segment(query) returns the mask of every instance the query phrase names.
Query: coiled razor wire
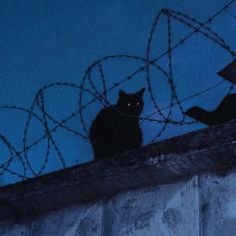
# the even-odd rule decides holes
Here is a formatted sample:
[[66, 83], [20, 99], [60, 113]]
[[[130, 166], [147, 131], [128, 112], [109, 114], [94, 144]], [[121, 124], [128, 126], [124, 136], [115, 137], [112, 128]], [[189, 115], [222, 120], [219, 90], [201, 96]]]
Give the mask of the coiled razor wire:
[[[172, 52], [186, 43], [194, 35], [199, 34], [206, 38], [227, 52], [234, 60], [236, 56], [235, 51], [228, 45], [222, 37], [209, 26], [218, 16], [226, 12], [236, 1], [232, 0], [204, 22], [201, 22], [194, 18], [181, 12], [168, 9], [161, 9], [155, 18], [148, 38], [146, 50], [146, 55], [142, 57], [131, 55], [113, 55], [104, 57], [93, 62], [86, 70], [80, 84], [58, 82], [49, 84], [39, 89], [34, 98], [30, 108], [26, 108], [14, 105], [6, 105], [0, 106], [1, 110], [11, 110], [21, 112], [27, 115], [23, 133], [22, 149], [17, 151], [5, 135], [0, 134], [0, 139], [7, 149], [9, 154], [8, 158], [4, 163], [0, 165], [0, 176], [7, 173], [15, 176], [22, 180], [43, 174], [46, 168], [50, 154], [53, 148], [59, 161], [63, 169], [67, 166], [59, 145], [54, 138], [54, 134], [60, 129], [79, 137], [85, 140], [89, 141], [89, 135], [88, 126], [85, 121], [85, 113], [87, 108], [92, 104], [99, 102], [103, 107], [111, 105], [107, 96], [117, 88], [130, 81], [136, 76], [141, 73], [145, 73], [144, 79], [150, 100], [154, 108], [153, 112], [145, 116], [139, 117], [141, 126], [145, 122], [153, 122], [161, 125], [160, 130], [154, 134], [150, 142], [157, 141], [166, 129], [169, 124], [176, 125], [189, 125], [197, 122], [195, 121], [187, 121], [182, 104], [182, 103], [195, 97], [206, 93], [220, 86], [224, 83], [223, 79], [218, 83], [190, 96], [180, 99], [177, 93], [174, 80]], [[45, 93], [56, 88], [67, 88], [77, 91], [79, 96], [78, 103], [78, 109], [70, 113], [63, 119], [57, 120], [48, 110], [45, 101]], [[127, 60], [142, 63], [137, 69], [109, 87], [107, 81], [104, 65], [108, 62], [114, 60]], [[160, 107], [153, 89], [152, 82], [152, 77], [150, 71], [153, 68], [162, 74], [168, 84], [171, 94], [170, 100], [168, 105], [164, 107]], [[151, 55], [155, 32], [158, 30], [158, 24], [161, 18], [166, 19], [167, 25], [167, 40], [168, 46], [167, 50], [157, 57], [153, 59]], [[30, 162], [29, 151], [40, 143], [46, 140], [46, 148], [43, 158], [42, 166], [36, 171], [34, 167]], [[192, 30], [189, 34], [174, 44], [173, 41], [173, 21], [176, 21]], [[31, 123], [34, 119], [42, 126], [44, 131], [42, 136], [34, 140], [29, 140], [29, 131]], [[68, 122], [75, 117], [78, 117], [82, 126], [82, 131], [78, 131], [69, 127]], [[182, 112], [182, 118], [178, 120], [172, 119], [173, 107], [177, 107]], [[102, 93], [96, 86], [98, 85], [94, 81], [93, 71], [97, 71], [100, 82], [102, 86]], [[164, 57], [168, 57], [168, 63], [166, 70], [157, 62]], [[22, 167], [22, 173], [15, 170], [11, 165], [16, 159]], [[88, 101], [84, 101], [87, 94], [93, 98]], [[227, 93], [231, 92], [234, 87], [231, 84]], [[86, 82], [91, 86], [86, 87]], [[158, 115], [159, 119], [153, 117]], [[167, 109], [167, 113], [162, 112]]]

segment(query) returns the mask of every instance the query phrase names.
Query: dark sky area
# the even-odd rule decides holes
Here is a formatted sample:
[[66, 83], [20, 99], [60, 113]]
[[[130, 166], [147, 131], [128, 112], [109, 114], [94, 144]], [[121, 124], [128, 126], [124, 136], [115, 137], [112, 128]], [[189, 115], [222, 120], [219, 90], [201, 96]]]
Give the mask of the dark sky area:
[[[17, 174], [24, 175], [24, 164], [27, 168], [25, 175], [31, 177], [38, 173], [45, 173], [63, 168], [63, 161], [68, 166], [89, 161], [93, 158], [91, 147], [88, 141], [63, 128], [59, 128], [52, 134], [54, 142], [43, 139], [23, 154], [24, 145], [29, 146], [44, 135], [44, 126], [33, 117], [27, 125], [28, 113], [4, 107], [4, 105], [14, 105], [30, 110], [35, 95], [39, 89], [48, 84], [58, 82], [80, 85], [85, 71], [95, 60], [110, 55], [130, 55], [142, 58], [146, 57], [148, 38], [155, 17], [162, 8], [168, 8], [185, 13], [201, 22], [205, 21], [223, 7], [229, 1], [223, 0], [197, 0], [193, 1], [185, 0], [133, 0], [129, 1], [121, 0], [36, 0], [0, 0], [0, 7], [0, 107], [0, 134], [7, 138], [17, 152], [21, 152], [20, 157], [15, 157], [9, 161], [9, 151], [6, 147], [6, 142], [0, 144], [1, 151], [0, 165], [5, 164], [0, 170], [0, 184], [6, 184], [21, 180]], [[177, 94], [180, 100], [202, 91], [223, 81], [216, 73], [232, 61], [232, 55], [213, 41], [199, 33], [197, 33], [187, 39], [184, 44], [172, 51], [173, 76]], [[74, 87], [66, 86], [55, 86], [44, 90], [44, 106], [48, 113], [58, 121], [64, 119], [77, 110], [80, 90]], [[144, 65], [143, 61], [124, 57], [111, 59], [102, 62], [103, 70], [108, 88], [120, 81], [128, 75]], [[236, 2], [216, 17], [208, 26], [222, 37], [232, 50], [236, 50]], [[128, 92], [135, 92], [144, 86], [146, 89], [144, 98], [145, 106], [142, 116], [147, 116], [156, 110], [150, 99], [145, 73], [141, 72], [131, 80], [125, 82], [107, 94], [109, 103], [116, 103], [119, 89], [123, 89]], [[210, 110], [215, 108], [229, 90], [230, 83], [226, 81], [214, 89], [181, 103], [184, 110], [194, 105], [198, 105]], [[150, 70], [151, 86], [159, 107], [169, 106], [171, 94], [166, 78], [152, 66]], [[151, 45], [150, 58], [155, 59], [168, 49], [168, 29], [167, 20], [163, 15], [156, 26]], [[173, 125], [169, 124], [156, 141], [205, 127], [201, 124], [183, 125]], [[177, 43], [194, 30], [172, 18], [171, 22], [172, 44]], [[145, 144], [149, 143], [163, 127], [163, 123], [151, 122], [142, 122]], [[96, 101], [83, 111], [83, 116], [87, 130], [98, 111], [103, 107]], [[66, 123], [66, 127], [87, 136], [81, 124], [81, 120], [78, 113]], [[91, 76], [97, 89], [102, 91], [102, 83], [99, 74], [99, 66], [95, 66], [91, 72]], [[181, 120], [181, 111], [173, 106], [171, 120]], [[163, 56], [158, 62], [164, 69], [168, 70], [168, 56]], [[84, 91], [82, 103], [87, 104], [93, 97]], [[33, 112], [42, 117], [42, 113], [36, 104]], [[85, 85], [86, 89], [92, 89], [91, 84], [86, 80]], [[162, 120], [158, 113], [150, 118]], [[49, 121], [50, 128], [55, 127], [55, 122]], [[168, 108], [162, 112], [168, 112]]]

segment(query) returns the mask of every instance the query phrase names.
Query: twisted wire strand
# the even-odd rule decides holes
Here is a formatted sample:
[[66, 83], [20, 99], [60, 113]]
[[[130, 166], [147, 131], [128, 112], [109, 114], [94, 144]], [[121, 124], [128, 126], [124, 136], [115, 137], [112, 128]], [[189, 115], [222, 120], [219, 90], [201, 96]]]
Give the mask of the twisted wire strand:
[[[145, 122], [153, 122], [159, 125], [160, 129], [153, 136], [150, 143], [160, 139], [162, 135], [170, 124], [179, 126], [196, 124], [196, 121], [187, 121], [183, 106], [184, 102], [204, 94], [225, 84], [223, 80], [201, 91], [181, 99], [177, 93], [175, 82], [175, 76], [173, 72], [173, 52], [178, 48], [185, 44], [190, 38], [198, 34], [208, 39], [224, 50], [235, 60], [236, 55], [235, 51], [228, 45], [222, 37], [209, 26], [218, 16], [224, 13], [236, 2], [236, 0], [232, 0], [205, 21], [201, 22], [195, 18], [187, 14], [169, 9], [161, 9], [156, 16], [151, 27], [147, 42], [146, 53], [144, 57], [132, 55], [120, 54], [106, 56], [95, 61], [86, 68], [80, 84], [64, 82], [51, 83], [44, 86], [38, 90], [29, 108], [22, 107], [17, 105], [4, 105], [0, 106], [0, 110], [6, 110], [20, 112], [26, 115], [26, 120], [23, 129], [22, 146], [21, 150], [17, 150], [6, 136], [0, 133], [0, 140], [4, 145], [8, 151], [9, 156], [5, 159], [7, 160], [0, 165], [0, 177], [6, 173], [13, 175], [22, 180], [45, 173], [49, 160], [53, 148], [63, 169], [67, 166], [66, 160], [62, 153], [60, 145], [56, 140], [55, 135], [58, 130], [62, 130], [85, 140], [89, 140], [89, 131], [86, 122], [85, 113], [91, 104], [98, 103], [104, 107], [112, 105], [109, 100], [109, 95], [116, 89], [136, 78], [140, 74], [144, 75], [142, 79], [144, 84], [146, 85], [148, 98], [155, 110], [148, 115], [132, 118], [139, 118], [141, 126]], [[78, 96], [77, 104], [78, 108], [62, 119], [59, 119], [49, 112], [47, 106], [46, 93], [50, 93], [51, 89], [59, 88], [70, 89], [77, 92]], [[108, 79], [105, 69], [105, 65], [110, 61], [114, 63], [117, 59], [119, 61], [124, 60], [139, 64], [138, 68], [114, 83], [109, 88]], [[151, 71], [153, 69], [160, 73], [165, 82], [167, 83], [170, 91], [170, 98], [168, 104], [163, 107], [161, 107], [154, 91], [153, 80]], [[153, 51], [154, 37], [158, 31], [158, 27], [162, 18], [166, 20], [167, 24], [167, 50], [163, 52], [155, 58], [151, 56]], [[42, 155], [42, 163], [38, 171], [31, 163], [29, 151], [44, 141], [46, 145]], [[174, 44], [173, 39], [174, 21], [178, 22], [191, 30], [191, 32]], [[43, 135], [33, 140], [30, 139], [30, 128], [35, 120], [43, 130]], [[75, 130], [68, 125], [68, 122], [74, 118], [79, 119], [82, 131]], [[179, 109], [183, 117], [177, 120], [173, 116], [173, 108]], [[167, 57], [167, 69], [164, 69], [158, 62], [162, 57]], [[22, 168], [22, 173], [14, 170], [13, 162], [18, 161]], [[98, 89], [93, 73], [96, 71], [102, 89]], [[230, 93], [235, 88], [232, 83], [226, 93]], [[86, 96], [92, 97], [89, 101], [85, 101]], [[153, 118], [156, 114], [159, 118]], [[125, 116], [129, 115], [120, 113]], [[163, 110], [167, 110], [166, 114]]]

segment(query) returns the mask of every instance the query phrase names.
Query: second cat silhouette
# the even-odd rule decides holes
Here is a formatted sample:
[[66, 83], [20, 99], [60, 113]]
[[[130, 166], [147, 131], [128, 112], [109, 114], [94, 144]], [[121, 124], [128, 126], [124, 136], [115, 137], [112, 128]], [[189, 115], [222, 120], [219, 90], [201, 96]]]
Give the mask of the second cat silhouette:
[[142, 142], [142, 134], [141, 130], [139, 126], [139, 116], [142, 111], [144, 105], [143, 98], [144, 88], [139, 91], [133, 94], [127, 94], [121, 89], [119, 93], [119, 98], [116, 105], [107, 107], [100, 111], [93, 122], [90, 129], [90, 139], [93, 147], [94, 155], [95, 159], [105, 158], [108, 156], [141, 146]]
[[236, 94], [229, 94], [224, 98], [216, 109], [212, 111], [207, 111], [202, 108], [195, 106], [186, 111], [186, 114], [192, 118], [210, 126], [218, 124], [234, 119], [236, 119]]

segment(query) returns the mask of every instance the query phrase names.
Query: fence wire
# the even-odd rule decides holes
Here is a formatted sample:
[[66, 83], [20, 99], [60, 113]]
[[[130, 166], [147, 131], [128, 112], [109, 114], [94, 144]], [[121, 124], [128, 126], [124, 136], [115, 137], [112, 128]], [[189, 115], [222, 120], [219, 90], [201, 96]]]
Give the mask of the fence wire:
[[[5, 162], [0, 165], [0, 176], [6, 173], [13, 175], [22, 180], [43, 174], [48, 163], [50, 154], [53, 149], [63, 169], [67, 166], [66, 159], [62, 153], [60, 145], [54, 137], [55, 133], [62, 129], [67, 132], [89, 142], [89, 127], [86, 123], [85, 112], [93, 103], [98, 103], [105, 107], [111, 105], [109, 97], [117, 88], [121, 88], [124, 83], [131, 81], [140, 73], [144, 73], [145, 86], [148, 96], [153, 107], [153, 111], [149, 114], [139, 117], [141, 126], [146, 122], [152, 122], [158, 124], [161, 128], [155, 133], [149, 142], [154, 142], [161, 138], [168, 125], [182, 126], [194, 124], [197, 121], [189, 121], [184, 113], [183, 102], [204, 94], [222, 85], [225, 81], [223, 80], [197, 93], [181, 99], [177, 92], [173, 69], [173, 52], [187, 43], [189, 39], [197, 35], [204, 37], [224, 50], [235, 60], [236, 55], [235, 51], [230, 47], [220, 35], [211, 28], [212, 22], [219, 16], [223, 14], [227, 14], [228, 10], [236, 1], [232, 0], [226, 4], [218, 11], [204, 22], [201, 21], [181, 12], [168, 9], [161, 9], [156, 16], [154, 20], [148, 37], [145, 56], [141, 57], [132, 55], [113, 55], [104, 57], [93, 62], [86, 70], [80, 84], [56, 82], [46, 85], [38, 90], [29, 108], [13, 105], [4, 105], [0, 106], [0, 110], [11, 110], [25, 114], [27, 117], [23, 131], [22, 149], [17, 150], [6, 136], [0, 134], [0, 140], [7, 149], [9, 154]], [[67, 88], [74, 90], [78, 95], [77, 99], [78, 108], [62, 119], [57, 119], [49, 111], [47, 107], [46, 96], [53, 89], [60, 89]], [[138, 68], [110, 86], [106, 74], [106, 64], [115, 60], [125, 60], [137, 62], [140, 66]], [[171, 95], [168, 104], [164, 107], [159, 104], [157, 99], [156, 92], [152, 85], [152, 68], [155, 68], [165, 79], [168, 85]], [[153, 58], [153, 46], [155, 43], [154, 36], [157, 31], [160, 20], [165, 20], [167, 27], [167, 50], [155, 58]], [[46, 145], [45, 150], [42, 150], [43, 156], [42, 166], [37, 170], [30, 161], [29, 150], [46, 140]], [[185, 37], [174, 43], [173, 36], [174, 29], [173, 22], [177, 22], [191, 30]], [[43, 129], [43, 135], [33, 140], [29, 139], [30, 127], [33, 121], [37, 121]], [[75, 117], [79, 119], [83, 130], [72, 129], [67, 123]], [[179, 109], [182, 115], [180, 119], [172, 119], [174, 107]], [[15, 160], [21, 167], [22, 171], [17, 171], [11, 163]], [[163, 57], [167, 57], [167, 66], [164, 68], [159, 62]], [[94, 76], [95, 72], [102, 89], [98, 89], [98, 82], [96, 82]], [[230, 93], [234, 87], [230, 85], [227, 93]], [[86, 99], [91, 96], [90, 100]]]

